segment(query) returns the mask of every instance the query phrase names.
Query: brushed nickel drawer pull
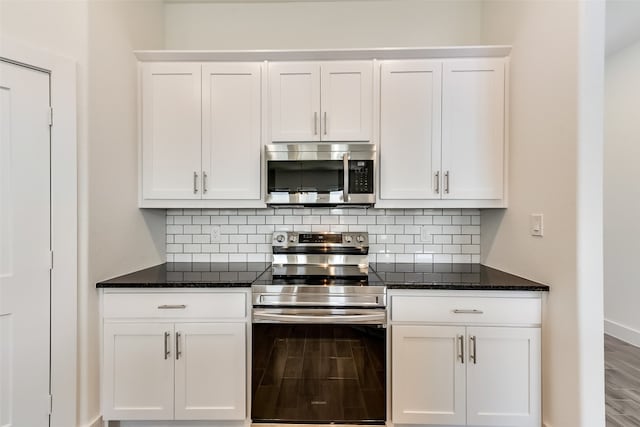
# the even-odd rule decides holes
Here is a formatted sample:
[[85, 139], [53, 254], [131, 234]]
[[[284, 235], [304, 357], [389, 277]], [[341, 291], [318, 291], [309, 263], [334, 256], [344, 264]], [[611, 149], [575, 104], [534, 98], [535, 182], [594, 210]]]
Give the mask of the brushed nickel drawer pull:
[[472, 309], [454, 309], [453, 312], [455, 314], [483, 314], [483, 312], [482, 310]]
[[183, 304], [178, 304], [176, 305], [160, 305], [156, 308], [161, 309], [185, 309], [187, 305]]

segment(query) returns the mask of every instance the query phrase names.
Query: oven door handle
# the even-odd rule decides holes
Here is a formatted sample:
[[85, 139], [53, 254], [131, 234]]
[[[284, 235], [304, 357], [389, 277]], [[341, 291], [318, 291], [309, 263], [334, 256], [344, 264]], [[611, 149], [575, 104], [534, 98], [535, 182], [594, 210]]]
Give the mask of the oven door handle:
[[275, 312], [267, 310], [259, 310], [253, 309], [253, 323], [285, 323], [308, 324], [353, 324], [386, 325], [386, 316], [385, 312], [369, 313], [355, 312], [349, 313], [348, 311], [338, 314], [332, 314], [327, 311], [318, 312], [311, 314], [305, 314], [298, 312], [289, 314], [281, 312]]

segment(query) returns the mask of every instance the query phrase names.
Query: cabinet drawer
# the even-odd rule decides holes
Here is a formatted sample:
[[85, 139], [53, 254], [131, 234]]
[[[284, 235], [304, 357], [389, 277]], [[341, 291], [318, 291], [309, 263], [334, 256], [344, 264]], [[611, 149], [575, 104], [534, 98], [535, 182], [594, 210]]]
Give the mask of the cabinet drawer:
[[393, 295], [391, 299], [391, 321], [450, 323], [469, 324], [541, 324], [541, 300], [537, 298], [458, 297], [428, 296], [403, 296]]
[[214, 318], [218, 319], [225, 318], [246, 318], [246, 294], [242, 293], [195, 293], [191, 294], [187, 293], [110, 293], [104, 295], [104, 318], [111, 318]]

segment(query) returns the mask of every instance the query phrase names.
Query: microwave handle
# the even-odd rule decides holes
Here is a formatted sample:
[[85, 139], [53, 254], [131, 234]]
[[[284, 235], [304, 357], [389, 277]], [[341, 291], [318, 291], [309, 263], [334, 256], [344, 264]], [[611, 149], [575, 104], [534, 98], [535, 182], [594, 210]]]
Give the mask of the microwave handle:
[[343, 199], [344, 203], [349, 201], [349, 159], [350, 157], [349, 153], [344, 153], [343, 156], [344, 179], [343, 188]]

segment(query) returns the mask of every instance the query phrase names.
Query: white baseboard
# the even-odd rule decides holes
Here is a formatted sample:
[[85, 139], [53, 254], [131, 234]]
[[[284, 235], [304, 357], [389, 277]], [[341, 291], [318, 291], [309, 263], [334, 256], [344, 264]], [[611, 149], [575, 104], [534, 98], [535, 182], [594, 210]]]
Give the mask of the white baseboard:
[[611, 320], [605, 319], [604, 324], [604, 329], [605, 333], [628, 343], [632, 345], [640, 347], [640, 331], [613, 321]]

